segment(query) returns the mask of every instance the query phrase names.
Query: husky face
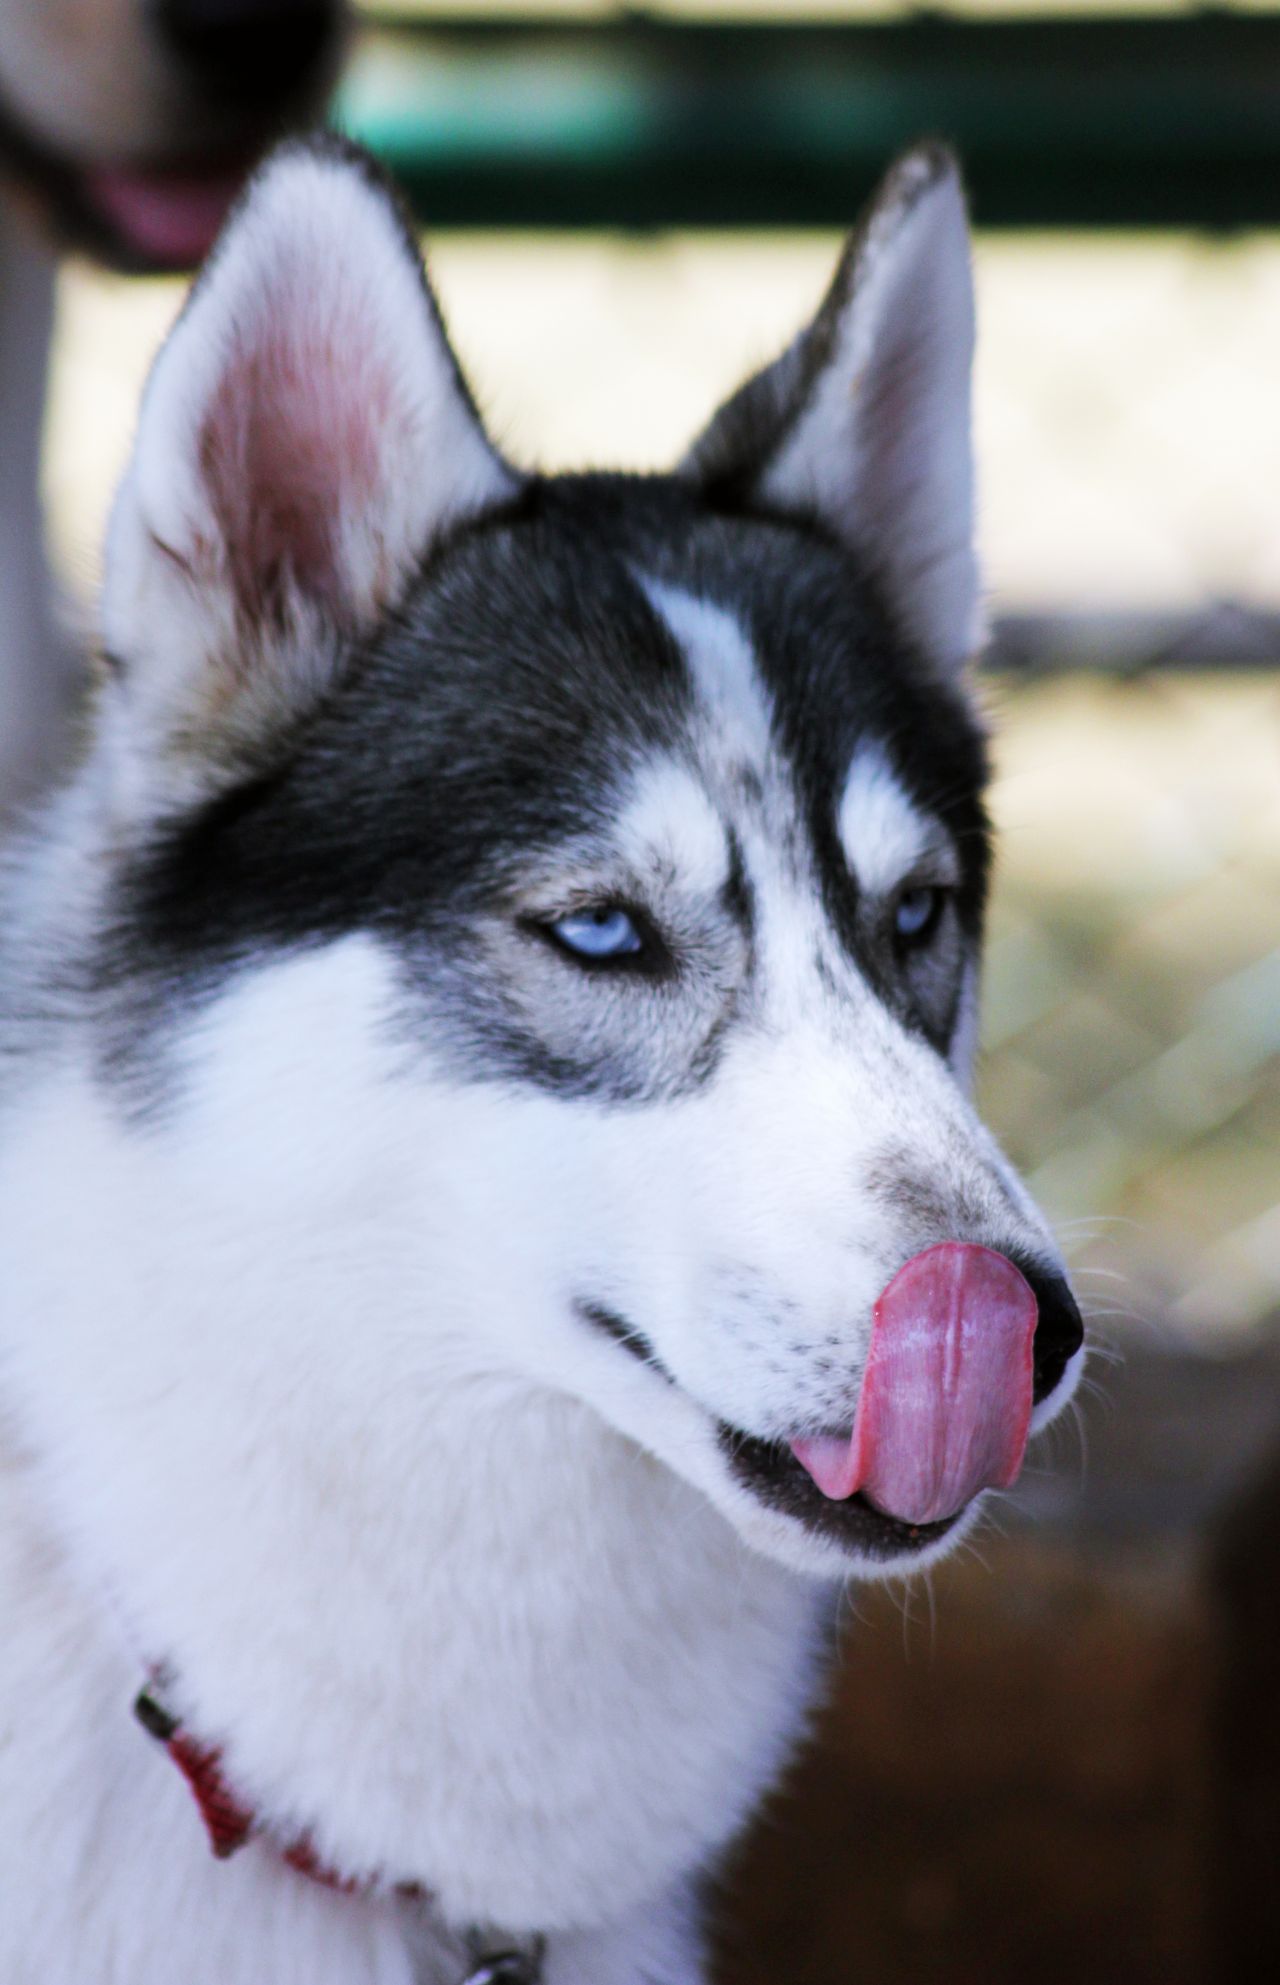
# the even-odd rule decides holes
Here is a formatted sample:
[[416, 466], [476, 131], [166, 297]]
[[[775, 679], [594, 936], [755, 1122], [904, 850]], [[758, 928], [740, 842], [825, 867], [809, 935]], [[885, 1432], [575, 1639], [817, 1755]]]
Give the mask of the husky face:
[[824, 1493], [794, 1450], [855, 1420], [879, 1296], [905, 1261], [946, 1242], [1013, 1258], [1036, 1297], [1035, 1426], [1063, 1405], [1079, 1366], [1080, 1322], [1045, 1224], [965, 1100], [987, 864], [984, 743], [959, 677], [978, 630], [968, 467], [969, 264], [955, 170], [936, 152], [909, 156], [848, 248], [818, 321], [725, 408], [674, 476], [519, 476], [484, 438], [396, 211], [363, 169], [332, 146], [285, 151], [252, 192], [157, 366], [108, 548], [107, 631], [116, 669], [102, 704], [99, 756], [114, 818], [107, 929], [91, 968], [99, 1069], [153, 1135], [201, 1135], [199, 1096], [239, 1096], [241, 1116], [218, 1130], [234, 1170], [289, 1110], [299, 1043], [268, 988], [331, 968], [341, 1035], [309, 1042], [308, 1123], [350, 1038], [353, 1009], [377, 1052], [358, 1095], [344, 1079], [317, 1134], [360, 1159], [367, 1125], [395, 1120], [397, 1248], [413, 1212], [409, 1310], [384, 1321], [434, 1368], [440, 1288], [466, 1293], [466, 1331], [483, 1365], [575, 1396], [698, 1486], [759, 1548], [811, 1568], [894, 1568], [954, 1541], [970, 1510], [906, 1522], [861, 1496]]
[[[625, 1385], [625, 1430], [699, 1480], [746, 1529], [807, 1560], [828, 1537], [855, 1561], [896, 1561], [935, 1540], [816, 1493], [784, 1447], [797, 1434], [852, 1425], [876, 1297], [909, 1255], [957, 1235], [1057, 1273], [1051, 1240], [962, 1095], [987, 861], [980, 734], [957, 691], [929, 683], [849, 577], [846, 556], [790, 524], [707, 516], [684, 491], [587, 478], [531, 487], [515, 507], [444, 550], [358, 663], [358, 681], [308, 724], [304, 746], [286, 761], [169, 823], [121, 879], [110, 979], [119, 990], [106, 1039], [129, 1096], [161, 1120], [181, 1105], [177, 1074], [204, 1005], [282, 959], [370, 932], [386, 973], [369, 1024], [401, 1050], [401, 1077], [420, 1086], [421, 1118], [409, 1138], [427, 1180], [448, 1151], [452, 1242], [424, 1220], [423, 1289], [470, 1287], [493, 1353], [608, 1410]], [[526, 1277], [559, 1312], [552, 1336], [525, 1336]], [[615, 1339], [602, 1383], [581, 1339], [594, 1331]], [[913, 940], [896, 929], [925, 903], [926, 928]], [[691, 1456], [688, 1402], [705, 1421]]]
[[983, 737], [960, 678], [978, 632], [967, 453], [971, 306], [963, 209], [950, 160], [923, 150], [897, 168], [799, 343], [728, 405], [672, 477], [522, 477], [485, 438], [394, 208], [360, 163], [328, 144], [284, 151], [259, 178], [157, 364], [111, 534], [105, 615], [112, 664], [91, 768], [103, 897], [87, 967], [96, 1077], [162, 1176], [187, 1179], [173, 1246], [187, 1278], [206, 1189], [259, 1237], [283, 1304], [314, 1285], [307, 1257], [343, 1219], [386, 1303], [363, 1321], [365, 1358], [428, 1392], [443, 1368], [570, 1396], [704, 1493], [753, 1546], [797, 1568], [867, 1574], [922, 1563], [962, 1534], [978, 1498], [921, 1520], [823, 1489], [796, 1447], [849, 1435], [868, 1368], [878, 1302], [905, 1263], [942, 1244], [1013, 1260], [1036, 1298], [1034, 1428], [1066, 1401], [1079, 1364], [1080, 1324], [1046, 1225], [966, 1100], [988, 856]]

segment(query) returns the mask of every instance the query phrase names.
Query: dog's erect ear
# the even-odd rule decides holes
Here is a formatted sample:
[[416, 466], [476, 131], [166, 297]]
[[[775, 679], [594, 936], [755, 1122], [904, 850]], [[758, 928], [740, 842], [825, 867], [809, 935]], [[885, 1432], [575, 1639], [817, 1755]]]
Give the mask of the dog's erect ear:
[[980, 591], [973, 542], [973, 483], [970, 392], [974, 313], [966, 213], [955, 160], [942, 148], [925, 145], [904, 157], [891, 171], [846, 249], [818, 316], [780, 358], [750, 381], [721, 409], [683, 463], [681, 473], [730, 503], [814, 516], [863, 556], [898, 624], [936, 664], [953, 668], [969, 658], [981, 641]]
[[334, 140], [316, 140], [277, 151], [253, 181], [156, 362], [145, 394], [134, 452], [111, 519], [104, 587], [104, 629], [129, 727], [191, 756], [234, 757], [324, 689], [343, 656], [397, 598], [430, 545], [453, 526], [512, 496], [518, 482], [488, 442], [453, 357], [414, 242], [390, 194], [364, 160]]

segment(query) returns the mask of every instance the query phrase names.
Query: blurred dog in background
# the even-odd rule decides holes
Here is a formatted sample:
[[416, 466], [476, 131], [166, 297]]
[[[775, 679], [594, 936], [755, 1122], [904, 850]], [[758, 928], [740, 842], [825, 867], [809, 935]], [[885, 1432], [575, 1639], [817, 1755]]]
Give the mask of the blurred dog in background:
[[59, 624], [45, 551], [39, 496], [39, 464], [58, 252], [80, 249], [123, 271], [158, 272], [190, 268], [204, 256], [248, 170], [269, 142], [317, 115], [335, 78], [343, 40], [343, 0], [0, 0], [0, 625], [0, 823], [41, 786], [65, 747], [66, 720], [80, 677], [76, 645]]

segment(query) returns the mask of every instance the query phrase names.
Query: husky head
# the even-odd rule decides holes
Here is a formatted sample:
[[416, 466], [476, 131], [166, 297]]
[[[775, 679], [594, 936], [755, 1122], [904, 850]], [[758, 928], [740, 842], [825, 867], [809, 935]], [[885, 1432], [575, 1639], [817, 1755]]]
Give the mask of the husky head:
[[60, 239], [129, 269], [188, 267], [201, 258], [250, 164], [283, 128], [315, 117], [334, 78], [342, 36], [343, 0], [0, 0], [0, 180], [9, 180]]
[[1052, 1238], [966, 1096], [988, 861], [984, 742], [962, 676], [981, 634], [968, 441], [972, 303], [963, 197], [949, 155], [923, 148], [899, 163], [845, 252], [825, 303], [794, 345], [723, 408], [672, 475], [536, 477], [512, 469], [485, 435], [396, 206], [361, 159], [330, 142], [284, 149], [255, 181], [156, 365], [110, 534], [104, 614], [111, 663], [89, 775], [105, 910], [90, 971], [95, 1069], [149, 1160], [147, 1261], [169, 1248], [202, 1320], [185, 1341], [159, 1267], [148, 1267], [138, 1307], [165, 1315], [157, 1364], [259, 1367], [269, 1337], [302, 1393], [368, 1386], [371, 1437], [384, 1404], [482, 1382], [569, 1400], [700, 1490], [757, 1549], [802, 1569], [872, 1573], [919, 1564], [961, 1535], [986, 1487], [1016, 1472], [1024, 1438], [1059, 1411], [1079, 1367], [1080, 1324]]

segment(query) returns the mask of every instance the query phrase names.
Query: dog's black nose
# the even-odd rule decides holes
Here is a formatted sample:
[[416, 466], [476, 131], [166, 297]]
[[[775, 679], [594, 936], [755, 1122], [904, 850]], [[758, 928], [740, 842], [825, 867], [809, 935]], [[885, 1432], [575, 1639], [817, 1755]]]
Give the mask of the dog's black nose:
[[340, 7], [337, 0], [155, 0], [154, 12], [159, 28], [176, 54], [206, 86], [229, 99], [259, 104], [283, 96], [304, 85], [329, 53], [337, 32]]
[[1049, 1396], [1059, 1383], [1070, 1360], [1083, 1343], [1084, 1329], [1080, 1311], [1065, 1279], [1057, 1272], [1036, 1261], [1014, 1255], [1015, 1264], [1030, 1285], [1038, 1305], [1038, 1317], [1033, 1344], [1033, 1398], [1037, 1404]]

